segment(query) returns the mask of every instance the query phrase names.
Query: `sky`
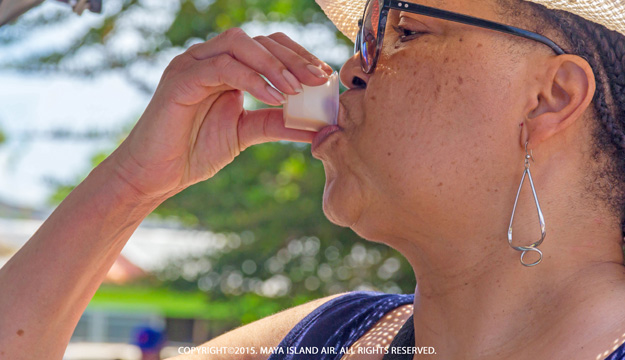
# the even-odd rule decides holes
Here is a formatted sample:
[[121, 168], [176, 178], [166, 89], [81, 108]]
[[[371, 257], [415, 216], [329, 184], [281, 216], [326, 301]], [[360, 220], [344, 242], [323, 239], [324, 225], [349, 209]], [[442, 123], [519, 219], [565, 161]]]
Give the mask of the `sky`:
[[109, 140], [56, 140], [41, 136], [32, 136], [33, 132], [39, 133], [56, 128], [68, 128], [75, 131], [94, 129], [109, 131], [116, 131], [135, 119], [146, 105], [149, 99], [127, 83], [120, 76], [110, 75], [92, 80], [83, 80], [58, 76], [28, 76], [7, 72], [0, 72], [0, 126], [7, 135], [9, 141], [0, 148], [0, 200], [16, 205], [40, 208], [45, 205], [51, 193], [50, 180], [72, 183], [90, 170], [90, 159], [96, 152], [109, 150], [113, 145]]
[[[7, 135], [8, 141], [0, 146], [0, 201], [14, 205], [41, 209], [49, 206], [48, 201], [53, 189], [50, 182], [74, 183], [91, 170], [90, 160], [95, 153], [113, 150], [115, 139], [85, 140], [54, 140], [40, 134], [52, 129], [70, 129], [76, 132], [94, 130], [116, 133], [136, 121], [150, 100], [150, 96], [140, 91], [119, 72], [107, 72], [88, 79], [64, 74], [26, 74], [0, 68], [0, 129]], [[320, 25], [309, 25], [305, 28], [283, 23], [262, 24], [250, 23], [242, 27], [251, 36], [282, 31], [324, 60], [339, 63], [350, 56], [351, 49], [337, 44], [333, 33]], [[0, 63], [46, 49], [67, 46], [73, 37], [101, 19], [99, 15], [86, 12], [80, 17], [76, 15], [62, 25], [29, 36], [11, 45], [0, 46]], [[160, 23], [165, 28], [173, 18], [178, 1], [162, 0], [154, 2], [155, 11], [150, 13], [150, 21]], [[168, 54], [159, 63], [140, 71], [142, 79], [149, 84], [157, 84], [162, 72], [174, 54]], [[33, 18], [40, 13], [58, 11], [64, 5], [51, 1], [47, 1], [24, 16]], [[139, 43], [135, 33], [128, 31], [112, 46], [131, 49]], [[104, 1], [104, 12], [115, 11], [116, 1]], [[5, 26], [0, 28], [0, 33], [12, 30]]]

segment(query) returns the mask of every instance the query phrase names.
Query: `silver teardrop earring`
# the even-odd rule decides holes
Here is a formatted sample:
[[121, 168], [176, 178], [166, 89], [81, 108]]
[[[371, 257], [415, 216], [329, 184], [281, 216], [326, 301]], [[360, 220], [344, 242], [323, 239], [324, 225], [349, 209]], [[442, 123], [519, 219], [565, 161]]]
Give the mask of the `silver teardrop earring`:
[[[544, 218], [541, 210], [534, 186], [530, 171], [530, 165], [529, 160], [534, 161], [531, 149], [529, 153], [527, 149], [528, 142], [525, 142], [525, 149], [526, 153], [525, 158], [525, 168], [517, 193], [510, 221], [508, 232], [508, 241], [511, 248], [522, 252], [520, 260], [521, 264], [527, 267], [535, 266], [541, 262], [543, 255], [541, 251], [537, 248], [543, 241], [546, 235]], [[535, 200], [541, 232], [541, 238], [532, 244], [527, 246], [512, 246], [512, 229], [515, 212], [522, 186], [527, 174], [532, 191]], [[531, 251], [539, 253], [539, 259], [531, 263], [524, 262], [524, 256]]]

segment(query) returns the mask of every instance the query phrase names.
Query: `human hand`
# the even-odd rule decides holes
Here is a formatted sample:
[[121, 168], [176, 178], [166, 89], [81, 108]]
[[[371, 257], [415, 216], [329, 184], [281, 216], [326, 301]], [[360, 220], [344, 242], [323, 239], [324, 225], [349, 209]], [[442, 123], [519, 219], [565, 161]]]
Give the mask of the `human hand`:
[[154, 95], [146, 110], [127, 138], [111, 156], [117, 175], [141, 195], [151, 199], [165, 199], [193, 184], [210, 178], [251, 145], [272, 141], [285, 140], [311, 143], [316, 132], [284, 128], [281, 109], [275, 108], [250, 111], [243, 109], [243, 90], [267, 104], [279, 106], [285, 97], [272, 87], [259, 75], [263, 75], [283, 93], [294, 95], [302, 84], [316, 86], [325, 83], [332, 69], [282, 33], [251, 38], [241, 29], [233, 28], [203, 43], [194, 45], [182, 54], [173, 59], [165, 71]]

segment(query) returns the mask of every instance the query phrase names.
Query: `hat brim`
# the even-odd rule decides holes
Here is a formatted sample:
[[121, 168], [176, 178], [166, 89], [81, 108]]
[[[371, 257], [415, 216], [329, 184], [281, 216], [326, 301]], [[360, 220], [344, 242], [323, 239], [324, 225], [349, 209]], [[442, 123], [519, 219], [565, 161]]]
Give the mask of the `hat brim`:
[[[579, 0], [575, 1], [565, 0], [525, 0], [542, 5], [550, 9], [567, 11], [592, 22], [600, 24], [611, 30], [613, 30], [625, 35], [625, 1], [621, 0]], [[355, 41], [358, 28], [358, 20], [362, 17], [366, 0], [315, 0], [324, 12], [337, 28], [340, 31], [351, 40]]]

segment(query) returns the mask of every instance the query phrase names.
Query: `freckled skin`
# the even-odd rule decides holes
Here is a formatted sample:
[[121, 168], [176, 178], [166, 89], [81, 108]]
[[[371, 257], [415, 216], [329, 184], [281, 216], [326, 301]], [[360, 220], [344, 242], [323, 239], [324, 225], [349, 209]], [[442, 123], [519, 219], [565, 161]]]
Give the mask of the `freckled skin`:
[[[391, 11], [381, 55], [374, 73], [368, 76], [361, 72], [358, 57], [352, 57], [341, 70], [341, 81], [350, 86], [355, 75], [367, 80], [367, 88], [343, 93], [341, 100], [346, 110], [343, 132], [329, 139], [322, 157], [326, 171], [326, 187], [324, 195], [324, 211], [330, 220], [340, 225], [348, 226], [367, 239], [392, 243], [398, 229], [405, 229], [407, 234], [418, 228], [450, 229], [445, 224], [454, 221], [460, 229], [481, 217], [457, 207], [447, 208], [456, 199], [478, 204], [498, 213], [509, 209], [510, 199], [488, 199], [483, 182], [512, 191], [516, 174], [508, 165], [523, 156], [512, 151], [505, 153], [490, 152], [482, 155], [480, 163], [474, 163], [475, 155], [481, 150], [475, 139], [488, 139], [488, 147], [508, 147], [518, 139], [519, 105], [515, 100], [514, 89], [503, 89], [504, 84], [519, 82], [523, 78], [527, 64], [522, 61], [502, 63], [506, 50], [490, 32], [467, 31], [467, 26], [438, 21], [427, 24], [434, 28], [433, 33], [402, 43], [390, 26], [399, 23], [399, 12]], [[453, 7], [468, 14], [487, 13], [491, 18], [495, 16], [490, 8], [473, 3]], [[441, 182], [445, 184], [443, 193], [436, 191], [436, 199], [432, 190]], [[432, 1], [423, 1], [424, 5], [433, 5]], [[389, 181], [388, 173], [393, 174], [393, 182]]]
[[[598, 229], [593, 208], [582, 206], [583, 176], [580, 172], [588, 162], [583, 151], [589, 142], [589, 133], [583, 128], [594, 89], [585, 81], [595, 82], [587, 67], [568, 72], [560, 64], [571, 62], [572, 55], [557, 57], [549, 48], [524, 49], [513, 47], [520, 41], [499, 33], [411, 14], [402, 14], [403, 25], [424, 34], [403, 43], [391, 27], [400, 21], [400, 12], [393, 10], [389, 15], [384, 43], [375, 72], [363, 74], [356, 55], [341, 68], [341, 81], [350, 89], [341, 95], [341, 130], [329, 137], [316, 154], [327, 172], [322, 206], [327, 217], [336, 224], [350, 227], [363, 238], [388, 244], [400, 251], [412, 265], [418, 284], [415, 294], [415, 333], [417, 346], [435, 346], [440, 359], [571, 359], [594, 358], [623, 333], [625, 285], [620, 229], [616, 220]], [[543, 129], [553, 130], [534, 152], [536, 163], [532, 163], [532, 174], [549, 227], [547, 240], [540, 246], [545, 255], [543, 263], [529, 269], [521, 267], [518, 253], [508, 247], [507, 236], [511, 211], [524, 167], [523, 133], [536, 124], [528, 119], [539, 106], [546, 106]], [[514, 225], [514, 242], [535, 241], [538, 229], [534, 199], [527, 181], [522, 188]], [[423, 4], [503, 23], [492, 4], [497, 0], [419, 0]], [[557, 104], [575, 102], [561, 96], [562, 85], [577, 94], [579, 115], [558, 115]], [[563, 81], [557, 84], [552, 75], [563, 72]], [[545, 93], [558, 101], [536, 100]], [[358, 78], [366, 87], [353, 87], [353, 78]], [[571, 82], [577, 70], [586, 74]], [[596, 218], [609, 218], [601, 208]], [[570, 120], [568, 127], [555, 131], [566, 120]], [[555, 71], [548, 74], [543, 70], [552, 66]]]

